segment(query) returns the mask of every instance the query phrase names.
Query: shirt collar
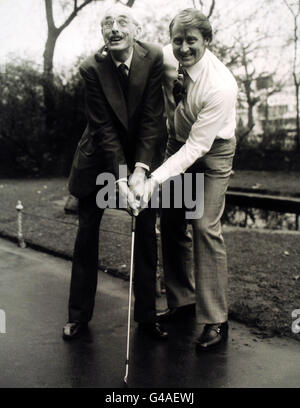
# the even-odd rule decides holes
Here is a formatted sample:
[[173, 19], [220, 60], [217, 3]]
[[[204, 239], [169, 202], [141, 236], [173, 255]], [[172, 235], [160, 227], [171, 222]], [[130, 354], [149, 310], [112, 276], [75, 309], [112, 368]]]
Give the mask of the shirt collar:
[[205, 51], [203, 55], [199, 61], [195, 64], [185, 69], [188, 75], [193, 82], [195, 82], [199, 76], [203, 69], [206, 65], [207, 57], [208, 59], [209, 50], [207, 49], [205, 49]]
[[127, 66], [128, 70], [130, 70], [130, 68], [133, 56], [133, 48], [130, 54], [130, 55], [126, 61], [122, 62], [118, 61], [114, 58], [112, 54], [111, 55], [112, 59], [115, 64], [117, 68], [123, 63]]

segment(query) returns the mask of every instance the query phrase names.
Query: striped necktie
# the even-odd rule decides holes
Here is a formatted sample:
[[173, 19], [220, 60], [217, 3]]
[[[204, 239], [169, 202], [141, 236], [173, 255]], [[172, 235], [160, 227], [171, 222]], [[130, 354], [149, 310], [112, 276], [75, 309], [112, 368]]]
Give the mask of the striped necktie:
[[121, 85], [122, 88], [125, 96], [127, 99], [129, 81], [128, 74], [128, 66], [127, 68], [126, 64], [123, 63], [118, 66], [118, 72]]
[[178, 70], [178, 76], [176, 80], [174, 81], [173, 90], [173, 95], [176, 105], [177, 106], [182, 99], [186, 96], [187, 90], [187, 83], [188, 75], [181, 65], [179, 65]]

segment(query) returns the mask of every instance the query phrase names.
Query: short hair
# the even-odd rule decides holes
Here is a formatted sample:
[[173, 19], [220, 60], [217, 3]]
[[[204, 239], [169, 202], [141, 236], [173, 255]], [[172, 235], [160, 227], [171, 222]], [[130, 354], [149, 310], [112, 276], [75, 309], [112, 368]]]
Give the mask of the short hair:
[[210, 23], [208, 19], [200, 10], [193, 8], [189, 8], [181, 11], [174, 17], [170, 23], [169, 28], [170, 37], [172, 37], [172, 30], [176, 21], [183, 25], [187, 28], [191, 28], [190, 27], [199, 29], [204, 39], [205, 39], [211, 42], [213, 37], [212, 28]]
[[108, 7], [105, 11], [103, 16], [102, 17], [100, 24], [102, 26], [104, 20], [107, 15], [110, 11], [116, 10], [122, 11], [130, 17], [132, 21], [136, 26], [140, 26], [140, 25], [133, 10], [133, 9], [128, 6], [124, 5], [126, 4], [117, 3], [112, 6]]

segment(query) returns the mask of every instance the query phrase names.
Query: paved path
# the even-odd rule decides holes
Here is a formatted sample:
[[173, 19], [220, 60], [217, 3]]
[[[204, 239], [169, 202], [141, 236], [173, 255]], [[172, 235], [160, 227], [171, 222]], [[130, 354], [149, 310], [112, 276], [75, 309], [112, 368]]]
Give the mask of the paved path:
[[[74, 387], [123, 388], [124, 365], [126, 345], [127, 304], [128, 282], [113, 277], [104, 273], [100, 274], [99, 284], [101, 296], [97, 296], [95, 315], [86, 336], [71, 343], [64, 342], [61, 338], [61, 331], [66, 319], [67, 302], [70, 274], [70, 262], [28, 249], [19, 249], [13, 243], [0, 239], [0, 308], [6, 313], [6, 333], [0, 333], [0, 387], [18, 388], [37, 387], [43, 388], [54, 387], [65, 388]], [[300, 372], [299, 359], [300, 343], [291, 339], [261, 339], [252, 334], [249, 329], [231, 321], [228, 346], [219, 352], [204, 354], [195, 352], [194, 343], [196, 334], [193, 319], [169, 327], [170, 337], [167, 342], [162, 343], [149, 339], [137, 331], [134, 322], [132, 326], [131, 359], [130, 364], [129, 387], [148, 388], [170, 387], [174, 388], [193, 387], [300, 387]]]

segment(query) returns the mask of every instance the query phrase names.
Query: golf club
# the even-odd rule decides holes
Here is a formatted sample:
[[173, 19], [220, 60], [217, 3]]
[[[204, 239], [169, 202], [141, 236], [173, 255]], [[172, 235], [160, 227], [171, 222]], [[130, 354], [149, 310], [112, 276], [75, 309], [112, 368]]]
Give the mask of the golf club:
[[125, 371], [124, 382], [127, 386], [129, 367], [129, 362], [130, 340], [130, 329], [131, 313], [132, 293], [133, 271], [134, 250], [135, 232], [136, 220], [136, 216], [132, 215], [132, 225], [131, 232], [132, 230], [131, 246], [131, 250], [130, 271], [129, 292], [128, 309], [128, 314], [127, 335], [127, 347], [126, 352]]

